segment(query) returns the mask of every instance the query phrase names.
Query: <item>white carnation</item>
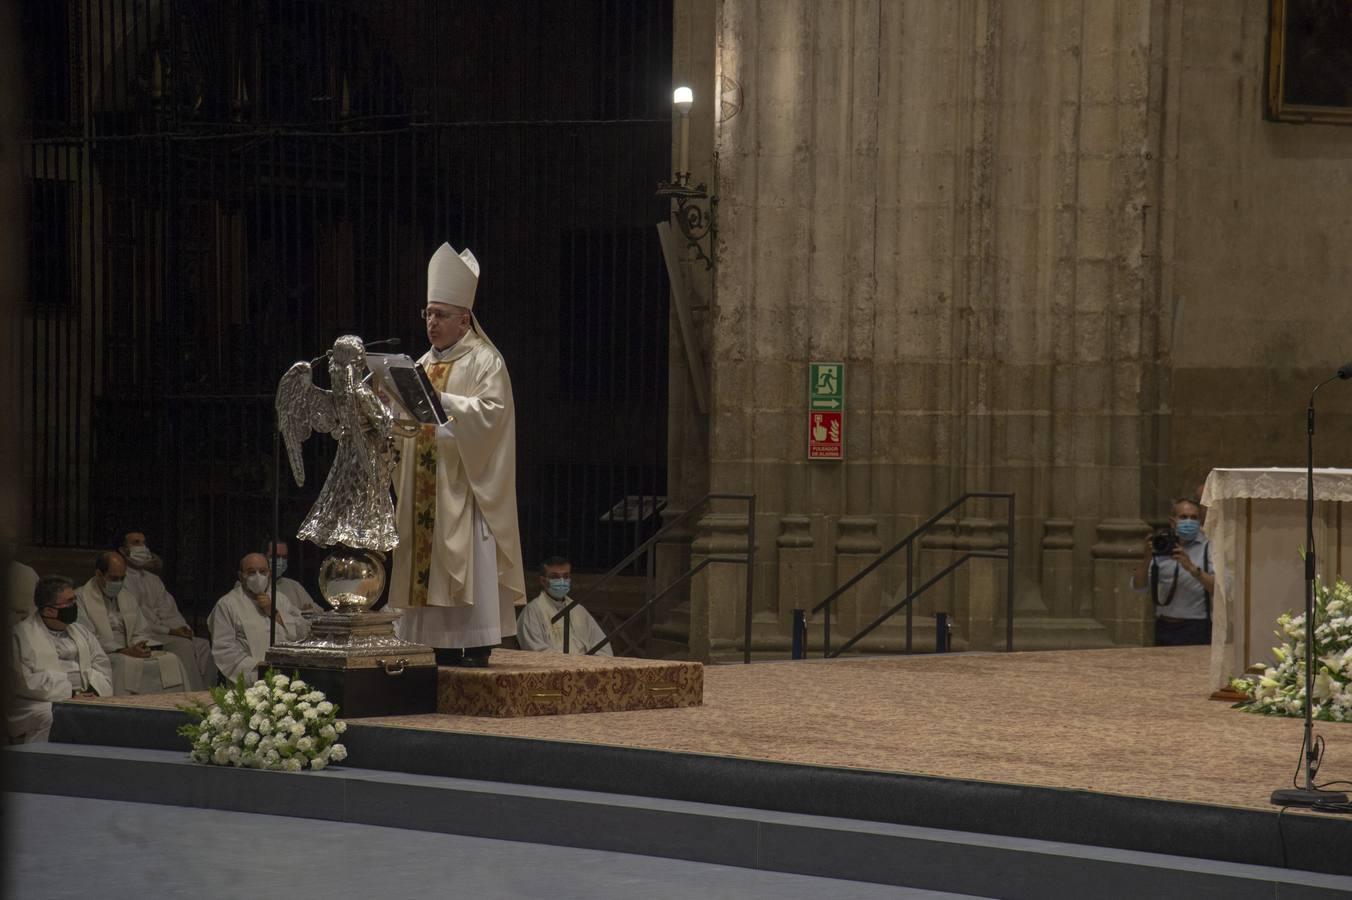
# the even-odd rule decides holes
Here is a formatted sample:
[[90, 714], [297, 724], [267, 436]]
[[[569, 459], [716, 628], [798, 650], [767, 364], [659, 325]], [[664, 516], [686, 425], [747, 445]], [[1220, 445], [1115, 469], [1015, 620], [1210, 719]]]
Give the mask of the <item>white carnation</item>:
[[307, 683], [300, 679], [296, 679], [290, 683], [290, 690], [299, 694], [307, 691], [308, 687]]
[[298, 739], [296, 743], [297, 749], [303, 752], [308, 752], [313, 749], [314, 745], [313, 739], [307, 736], [303, 736]]
[[319, 715], [317, 710], [313, 708], [308, 708], [303, 711], [303, 716], [306, 721], [316, 721]]
[[273, 688], [281, 687], [285, 687], [290, 684], [290, 677], [281, 674], [279, 674], [274, 676], [272, 684]]
[[317, 771], [324, 769], [327, 764], [324, 759], [320, 758], [311, 759], [310, 766], [312, 770]]
[[285, 761], [284, 766], [287, 771], [294, 772], [302, 771], [303, 765], [301, 758], [296, 757], [291, 757]]
[[288, 691], [282, 695], [282, 700], [284, 703], [291, 704], [296, 702], [298, 694]]
[[329, 749], [329, 756], [332, 761], [337, 762], [344, 760], [347, 756], [347, 752], [345, 746], [340, 743], [334, 743]]
[[303, 700], [297, 704], [297, 710], [303, 712], [307, 710], [311, 709], [311, 704], [307, 701]]
[[258, 730], [261, 734], [265, 735], [272, 734], [274, 727], [272, 722], [264, 718], [259, 724]]
[[320, 715], [328, 715], [332, 714], [334, 707], [332, 703], [328, 701], [324, 701], [315, 706]]
[[304, 699], [311, 704], [317, 704], [323, 702], [325, 698], [324, 694], [319, 691], [312, 691], [306, 695]]
[[260, 734], [256, 731], [250, 731], [244, 738], [243, 744], [247, 747], [252, 747], [259, 743], [260, 739]]
[[347, 723], [342, 720], [337, 720], [332, 724], [338, 734], [344, 733], [347, 728]]
[[229, 762], [229, 757], [225, 748], [218, 748], [212, 752], [212, 761], [218, 765], [227, 765]]
[[272, 707], [271, 711], [274, 716], [279, 717], [284, 716], [287, 712], [287, 706], [282, 703], [277, 703]]
[[300, 723], [295, 723], [290, 728], [290, 733], [294, 736], [298, 737], [304, 734], [305, 730], [305, 726]]

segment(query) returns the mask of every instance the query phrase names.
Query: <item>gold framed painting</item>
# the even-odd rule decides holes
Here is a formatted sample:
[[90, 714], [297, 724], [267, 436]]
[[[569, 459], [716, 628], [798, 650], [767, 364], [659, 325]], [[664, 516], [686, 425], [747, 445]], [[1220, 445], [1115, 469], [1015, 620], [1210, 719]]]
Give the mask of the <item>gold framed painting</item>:
[[1269, 47], [1267, 73], [1267, 100], [1265, 117], [1272, 121], [1352, 125], [1352, 0], [1269, 0]]

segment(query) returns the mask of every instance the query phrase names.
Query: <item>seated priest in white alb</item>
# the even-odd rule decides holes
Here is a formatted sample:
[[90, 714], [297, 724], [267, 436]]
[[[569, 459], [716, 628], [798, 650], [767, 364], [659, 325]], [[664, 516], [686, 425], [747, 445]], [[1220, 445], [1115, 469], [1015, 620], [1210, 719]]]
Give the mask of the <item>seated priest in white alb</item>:
[[[536, 651], [552, 650], [562, 652], [564, 647], [563, 620], [551, 621], [570, 600], [569, 593], [571, 586], [571, 563], [566, 557], [552, 555], [542, 563], [538, 580], [542, 592], [526, 605], [521, 614], [518, 624], [517, 638], [521, 649]], [[578, 604], [569, 612], [569, 652], [583, 654], [602, 641], [606, 636], [590, 613]], [[613, 656], [612, 646], [608, 643], [597, 651], [596, 655]]]
[[112, 664], [115, 694], [141, 694], [188, 690], [187, 674], [183, 665], [175, 655], [163, 651], [160, 644], [151, 633], [141, 612], [139, 599], [125, 584], [127, 565], [121, 553], [106, 550], [97, 557], [94, 576], [77, 590], [80, 621], [94, 632]]
[[284, 594], [295, 608], [303, 614], [320, 613], [326, 611], [314, 599], [299, 581], [284, 576], [288, 569], [289, 549], [287, 543], [278, 541], [273, 546], [272, 562], [276, 571], [277, 589], [279, 594]]
[[39, 579], [38, 573], [30, 567], [17, 561], [11, 561], [8, 566], [7, 581], [11, 625], [16, 625], [28, 617], [33, 611], [32, 598]]
[[126, 588], [134, 593], [140, 602], [140, 609], [149, 630], [156, 640], [164, 644], [164, 649], [178, 657], [187, 674], [187, 690], [200, 690], [215, 683], [215, 669], [209, 642], [196, 636], [179, 610], [174, 597], [168, 591], [160, 576], [145, 568], [154, 557], [147, 545], [145, 533], [133, 531], [124, 534], [119, 550], [127, 564]]
[[14, 690], [7, 714], [8, 735], [13, 742], [47, 741], [52, 724], [52, 702], [78, 697], [111, 696], [113, 692], [111, 664], [94, 634], [78, 621], [79, 609], [73, 582], [61, 576], [47, 576], [38, 580], [31, 598], [37, 612], [22, 621], [14, 630], [11, 661]]
[[[271, 581], [267, 557], [260, 553], [251, 553], [241, 559], [237, 582], [231, 591], [219, 599], [208, 620], [214, 658], [221, 675], [233, 683], [241, 673], [250, 685], [259, 677], [270, 642], [269, 613], [273, 613], [271, 595]], [[277, 643], [301, 640], [309, 634], [310, 626], [284, 593], [278, 592], [275, 635]]]

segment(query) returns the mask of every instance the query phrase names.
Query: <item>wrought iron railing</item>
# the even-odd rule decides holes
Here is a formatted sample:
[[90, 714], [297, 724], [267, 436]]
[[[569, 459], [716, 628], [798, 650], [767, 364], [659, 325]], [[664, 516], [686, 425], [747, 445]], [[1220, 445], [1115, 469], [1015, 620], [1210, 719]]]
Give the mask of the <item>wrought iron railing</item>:
[[[812, 614], [823, 613], [823, 656], [829, 658], [839, 656], [903, 609], [906, 613], [906, 653], [912, 651], [914, 601], [926, 591], [955, 571], [971, 558], [1006, 559], [1006, 651], [1013, 651], [1013, 631], [1015, 494], [1006, 492], [968, 492], [953, 501], [880, 555], [812, 608]], [[1007, 512], [1006, 542], [992, 548], [967, 550], [918, 587], [914, 587], [914, 548], [917, 540], [952, 511], [971, 499], [1005, 500]], [[852, 588], [902, 550], [906, 551], [905, 596], [838, 648], [831, 647], [831, 607], [835, 600]]]
[[[639, 545], [589, 587], [588, 594], [594, 594], [607, 580], [626, 569], [642, 556], [646, 556], [646, 573], [645, 602], [621, 624], [607, 633], [604, 639], [587, 650], [587, 656], [612, 643], [617, 635], [655, 608], [656, 604], [681, 585], [711, 565], [722, 563], [746, 565], [744, 618], [744, 663], [750, 663], [752, 614], [754, 590], [756, 534], [756, 496], [752, 494], [726, 493], [710, 493], [703, 497]], [[745, 556], [712, 554], [704, 557], [660, 590], [656, 592], [655, 575], [655, 552], [658, 544], [672, 542], [671, 534], [716, 499], [746, 502], [748, 522], [747, 551]], [[571, 650], [571, 610], [582, 602], [585, 595], [572, 599], [552, 617], [551, 622], [563, 621], [563, 647], [565, 654]]]

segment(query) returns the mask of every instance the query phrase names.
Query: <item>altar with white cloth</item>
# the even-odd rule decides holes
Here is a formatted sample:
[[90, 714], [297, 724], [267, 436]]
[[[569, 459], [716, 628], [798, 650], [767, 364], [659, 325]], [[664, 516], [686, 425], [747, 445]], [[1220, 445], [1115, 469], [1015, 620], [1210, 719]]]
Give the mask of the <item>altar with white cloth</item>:
[[[1212, 545], [1217, 588], [1212, 602], [1213, 623], [1210, 674], [1212, 683], [1220, 688], [1231, 677], [1241, 675], [1249, 664], [1271, 660], [1271, 648], [1281, 643], [1274, 635], [1277, 617], [1283, 612], [1304, 610], [1304, 565], [1301, 552], [1305, 544], [1306, 469], [1300, 468], [1229, 468], [1212, 470], [1206, 481], [1201, 501], [1208, 508], [1205, 531]], [[1315, 533], [1318, 576], [1328, 582], [1352, 569], [1352, 510], [1344, 510], [1352, 500], [1352, 469], [1315, 469]]]

